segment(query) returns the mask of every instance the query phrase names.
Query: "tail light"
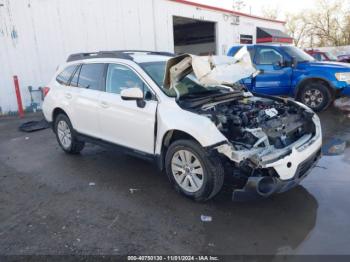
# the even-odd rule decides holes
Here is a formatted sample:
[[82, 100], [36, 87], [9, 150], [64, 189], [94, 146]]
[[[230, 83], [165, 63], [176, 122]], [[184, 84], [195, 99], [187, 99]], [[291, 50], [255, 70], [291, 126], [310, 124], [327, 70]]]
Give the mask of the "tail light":
[[45, 96], [49, 93], [50, 89], [49, 87], [43, 87], [42, 90], [43, 97], [47, 97]]

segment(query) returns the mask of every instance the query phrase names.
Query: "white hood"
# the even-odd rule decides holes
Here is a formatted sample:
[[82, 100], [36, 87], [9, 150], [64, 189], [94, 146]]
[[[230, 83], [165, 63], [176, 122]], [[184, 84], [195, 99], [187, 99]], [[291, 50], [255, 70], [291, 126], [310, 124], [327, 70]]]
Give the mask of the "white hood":
[[193, 72], [200, 83], [204, 86], [211, 86], [227, 84], [233, 84], [244, 78], [250, 77], [257, 72], [256, 68], [253, 66], [248, 49], [244, 46], [238, 51], [234, 57], [222, 56], [199, 56], [188, 54], [181, 55], [168, 60], [166, 68], [164, 83], [164, 87], [169, 89], [175, 87], [178, 81], [187, 75]]

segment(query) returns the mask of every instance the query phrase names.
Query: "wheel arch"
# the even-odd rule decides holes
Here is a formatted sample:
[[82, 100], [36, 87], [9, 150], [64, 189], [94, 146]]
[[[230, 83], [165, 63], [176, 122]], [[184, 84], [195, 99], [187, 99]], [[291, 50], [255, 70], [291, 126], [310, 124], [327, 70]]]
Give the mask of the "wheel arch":
[[52, 115], [52, 119], [54, 123], [56, 118], [59, 114], [63, 114], [66, 115], [69, 119], [69, 116], [66, 112], [66, 111], [59, 107], [57, 107], [53, 110]]
[[297, 85], [295, 91], [295, 98], [296, 100], [300, 99], [300, 95], [303, 88], [304, 87], [309, 83], [318, 81], [324, 83], [329, 91], [332, 97], [333, 100], [335, 96], [335, 90], [333, 87], [332, 83], [327, 80], [327, 79], [320, 77], [309, 77], [301, 80]]
[[171, 129], [173, 130], [168, 130], [164, 135], [162, 139], [161, 149], [160, 151], [160, 155], [157, 156], [157, 164], [160, 170], [164, 170], [164, 165], [165, 157], [167, 150], [171, 143], [178, 140], [183, 139], [193, 140], [194, 141], [201, 145], [201, 143], [194, 137], [188, 133], [184, 131], [176, 129]]

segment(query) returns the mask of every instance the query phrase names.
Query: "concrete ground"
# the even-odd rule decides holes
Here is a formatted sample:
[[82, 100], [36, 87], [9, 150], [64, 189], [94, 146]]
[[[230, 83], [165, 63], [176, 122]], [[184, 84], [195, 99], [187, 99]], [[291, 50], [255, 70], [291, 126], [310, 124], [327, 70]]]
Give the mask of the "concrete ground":
[[[244, 203], [231, 203], [231, 191], [227, 189], [212, 201], [202, 204], [192, 202], [175, 192], [164, 175], [158, 172], [155, 166], [145, 161], [106, 150], [89, 144], [80, 156], [65, 155], [59, 147], [51, 130], [46, 130], [28, 134], [19, 132], [17, 128], [20, 123], [32, 119], [38, 119], [41, 115], [32, 115], [23, 120], [0, 117], [0, 254], [217, 254], [350, 254], [350, 149], [340, 156], [325, 156], [301, 186], [289, 192], [266, 200]], [[340, 138], [350, 142], [350, 121], [341, 112], [331, 109], [321, 115], [325, 140]], [[201, 215], [212, 216], [212, 222], [204, 223], [200, 220]]]

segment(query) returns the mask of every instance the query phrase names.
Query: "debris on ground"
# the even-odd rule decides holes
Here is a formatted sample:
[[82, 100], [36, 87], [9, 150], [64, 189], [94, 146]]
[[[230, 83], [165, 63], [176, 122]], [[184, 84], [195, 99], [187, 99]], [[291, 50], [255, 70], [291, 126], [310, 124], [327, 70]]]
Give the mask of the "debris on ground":
[[129, 190], [131, 194], [132, 194], [137, 191], [139, 191], [139, 189], [130, 188]]
[[95, 182], [91, 182], [90, 181], [89, 186], [95, 186], [96, 185]]
[[29, 140], [29, 137], [25, 137], [25, 140]]
[[41, 130], [46, 129], [50, 127], [49, 123], [44, 119], [43, 119], [39, 121], [31, 121], [24, 123], [19, 126], [19, 130], [23, 132], [32, 132]]
[[109, 229], [113, 227], [112, 226], [116, 223], [119, 218], [118, 214], [110, 224], [108, 227]]
[[340, 110], [350, 112], [350, 97], [341, 97], [343, 98], [336, 99], [334, 102], [334, 106]]
[[211, 216], [201, 215], [201, 221], [204, 222], [211, 222], [212, 221], [212, 217]]
[[337, 139], [333, 139], [327, 143], [323, 145], [322, 150], [323, 155], [329, 156], [333, 156], [342, 155], [344, 152], [346, 148], [346, 141], [336, 138]]

